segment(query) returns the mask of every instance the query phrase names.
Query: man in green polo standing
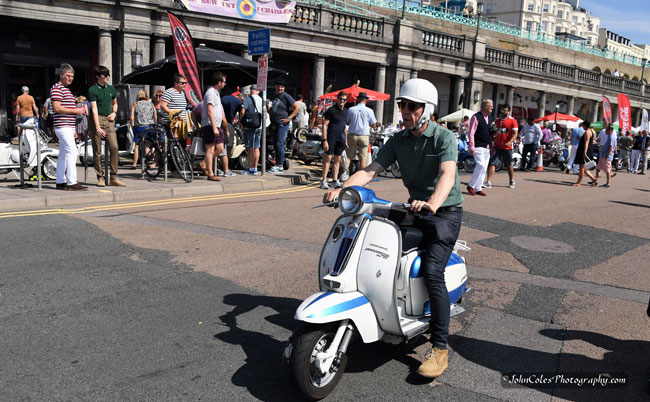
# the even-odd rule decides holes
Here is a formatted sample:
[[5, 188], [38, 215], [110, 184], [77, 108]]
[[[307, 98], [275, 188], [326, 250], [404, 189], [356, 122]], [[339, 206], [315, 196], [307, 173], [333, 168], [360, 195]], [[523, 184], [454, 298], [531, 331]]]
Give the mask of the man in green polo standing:
[[118, 107], [115, 88], [108, 83], [110, 77], [110, 73], [107, 67], [99, 65], [94, 70], [96, 79], [96, 83], [88, 89], [88, 99], [91, 103], [92, 113], [92, 122], [89, 126], [93, 140], [93, 148], [94, 166], [97, 176], [97, 187], [103, 187], [106, 185], [102, 168], [101, 145], [102, 140], [105, 140], [107, 148], [110, 154], [110, 181], [109, 185], [122, 187], [126, 185], [117, 178], [118, 160], [118, 146], [115, 125]]
[[[364, 186], [373, 180], [375, 176], [397, 161], [400, 166], [403, 182], [409, 192], [409, 202], [413, 211], [430, 210], [430, 216], [415, 215], [414, 223], [423, 233], [422, 246], [425, 252], [421, 255], [425, 281], [430, 299], [431, 313], [430, 327], [432, 348], [425, 362], [420, 365], [417, 371], [422, 377], [433, 378], [442, 374], [448, 366], [447, 340], [450, 317], [450, 302], [444, 278], [445, 269], [461, 229], [463, 199], [456, 167], [457, 159], [457, 142], [453, 133], [429, 120], [438, 101], [437, 89], [429, 81], [417, 78], [406, 81], [400, 90], [398, 102], [403, 118], [405, 129], [395, 134], [380, 150], [375, 160], [364, 169], [358, 171], [345, 182], [344, 186]], [[325, 193], [324, 202], [332, 202], [342, 189], [335, 189]]]

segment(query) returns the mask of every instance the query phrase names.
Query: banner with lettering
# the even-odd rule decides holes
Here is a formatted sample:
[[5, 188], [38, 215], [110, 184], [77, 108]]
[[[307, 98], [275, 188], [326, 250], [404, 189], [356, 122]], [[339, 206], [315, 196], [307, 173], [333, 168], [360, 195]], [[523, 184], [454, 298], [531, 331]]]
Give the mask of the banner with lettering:
[[172, 13], [168, 11], [168, 17], [170, 22], [177, 64], [179, 73], [185, 76], [188, 83], [185, 86], [184, 90], [187, 98], [194, 107], [202, 100], [200, 81], [197, 64], [195, 49], [192, 43], [190, 32], [182, 21]]
[[290, 20], [295, 8], [296, 0], [289, 3], [273, 0], [178, 0], [187, 10], [210, 14], [268, 23], [282, 23], [287, 24]]
[[641, 125], [642, 130], [649, 130], [650, 126], [649, 124], [649, 120], [648, 111], [645, 109], [643, 109], [642, 112], [642, 127]]
[[604, 129], [607, 125], [609, 125], [613, 123], [611, 106], [610, 102], [606, 96], [602, 96], [603, 118], [603, 125]]
[[618, 93], [618, 107], [619, 127], [623, 132], [625, 134], [632, 129], [631, 122], [631, 110], [629, 98], [626, 95]]

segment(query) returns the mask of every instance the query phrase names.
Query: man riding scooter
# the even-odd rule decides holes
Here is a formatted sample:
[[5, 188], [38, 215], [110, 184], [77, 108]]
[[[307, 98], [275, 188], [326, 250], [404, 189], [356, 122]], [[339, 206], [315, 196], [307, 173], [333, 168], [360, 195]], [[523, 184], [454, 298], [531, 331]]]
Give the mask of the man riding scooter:
[[[442, 374], [448, 366], [447, 338], [450, 318], [449, 297], [445, 283], [445, 267], [452, 252], [460, 231], [462, 215], [462, 198], [456, 166], [457, 160], [457, 143], [453, 133], [429, 120], [438, 101], [437, 89], [429, 81], [422, 79], [410, 79], [401, 87], [398, 99], [398, 106], [401, 110], [405, 129], [393, 135], [379, 151], [376, 159], [366, 168], [355, 173], [344, 183], [344, 187], [366, 185], [397, 160], [402, 171], [402, 180], [409, 192], [409, 202], [414, 213], [429, 209], [430, 216], [414, 216], [414, 225], [423, 232], [422, 246], [425, 250], [422, 259], [431, 308], [431, 350], [427, 355], [427, 360], [419, 366], [417, 373], [424, 377], [435, 378]], [[340, 192], [340, 188], [326, 192], [323, 202], [332, 202]]]

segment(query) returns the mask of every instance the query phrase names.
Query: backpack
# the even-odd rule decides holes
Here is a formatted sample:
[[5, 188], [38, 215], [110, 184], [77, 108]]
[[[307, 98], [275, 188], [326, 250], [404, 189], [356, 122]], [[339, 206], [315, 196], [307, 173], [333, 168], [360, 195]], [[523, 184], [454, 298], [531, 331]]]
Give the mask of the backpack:
[[[247, 109], [241, 123], [246, 128], [258, 129], [261, 126], [262, 116], [260, 112], [257, 109], [256, 103], [254, 98], [252, 102], [256, 112], [249, 112]], [[255, 96], [254, 94], [250, 96]]]

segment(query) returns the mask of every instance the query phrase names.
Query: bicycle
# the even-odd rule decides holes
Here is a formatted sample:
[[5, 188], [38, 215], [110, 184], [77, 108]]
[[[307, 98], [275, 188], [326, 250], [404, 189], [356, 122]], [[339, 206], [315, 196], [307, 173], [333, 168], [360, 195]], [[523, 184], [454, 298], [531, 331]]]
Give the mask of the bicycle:
[[[142, 138], [140, 142], [140, 149], [141, 155], [144, 155], [144, 171], [147, 176], [151, 178], [158, 177], [162, 170], [161, 167], [165, 162], [166, 156], [170, 157], [176, 170], [184, 181], [190, 183], [193, 179], [193, 169], [190, 158], [184, 145], [161, 124], [146, 129], [142, 134]], [[167, 141], [168, 149], [165, 154], [165, 137], [167, 137]], [[183, 118], [176, 116], [175, 118]]]

